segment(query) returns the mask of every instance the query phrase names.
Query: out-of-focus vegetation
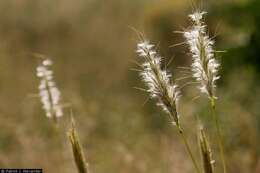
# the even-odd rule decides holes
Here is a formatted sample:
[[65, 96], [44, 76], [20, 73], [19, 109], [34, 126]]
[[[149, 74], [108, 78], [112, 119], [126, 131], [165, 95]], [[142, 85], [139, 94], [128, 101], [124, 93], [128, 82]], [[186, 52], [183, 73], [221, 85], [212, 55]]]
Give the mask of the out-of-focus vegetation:
[[[0, 110], [0, 167], [37, 167], [42, 168], [47, 172], [75, 172], [76, 168], [73, 162], [72, 153], [65, 132], [68, 127], [70, 108], [74, 114], [80, 139], [92, 173], [132, 172], [139, 173], [175, 172], [182, 173], [192, 172], [192, 166], [175, 130], [169, 122], [168, 118], [158, 109], [154, 106], [152, 101], [145, 102], [148, 95], [132, 88], [141, 86], [138, 74], [130, 69], [137, 66], [133, 62], [136, 58], [135, 50], [137, 37], [132, 27], [142, 31], [155, 42], [160, 42], [159, 49], [167, 61], [174, 57], [173, 62], [170, 66], [171, 70], [179, 76], [176, 66], [189, 66], [190, 58], [187, 54], [187, 47], [183, 46], [173, 47], [169, 46], [183, 41], [182, 36], [172, 32], [181, 29], [189, 24], [186, 16], [194, 9], [188, 0], [73, 0], [9, 0], [0, 2]], [[216, 36], [216, 49], [227, 51], [223, 53], [217, 53], [221, 61], [222, 67], [221, 79], [218, 84], [218, 114], [222, 122], [222, 129], [225, 134], [225, 140], [229, 173], [252, 173], [260, 171], [259, 147], [260, 109], [260, 88], [259, 84], [260, 66], [260, 0], [211, 0], [198, 5], [208, 11], [207, 19], [211, 36]], [[54, 134], [55, 128], [50, 120], [45, 116], [38, 98], [33, 96], [38, 90], [38, 81], [35, 74], [38, 59], [32, 56], [33, 52], [50, 56], [54, 62], [55, 79], [62, 93], [64, 103], [68, 103], [71, 107], [66, 109], [66, 115], [61, 120], [60, 130], [63, 135], [58, 137]], [[197, 146], [195, 116], [200, 116], [208, 129], [215, 133], [208, 110], [209, 106], [206, 99], [190, 100], [198, 94], [194, 87], [187, 87], [184, 91], [180, 106], [181, 118], [188, 132], [190, 141], [194, 146], [194, 153]], [[210, 138], [215, 153], [216, 149], [214, 138]], [[214, 153], [214, 157], [217, 161], [218, 154]], [[220, 167], [219, 161], [215, 166]], [[199, 160], [199, 151], [197, 155]]]

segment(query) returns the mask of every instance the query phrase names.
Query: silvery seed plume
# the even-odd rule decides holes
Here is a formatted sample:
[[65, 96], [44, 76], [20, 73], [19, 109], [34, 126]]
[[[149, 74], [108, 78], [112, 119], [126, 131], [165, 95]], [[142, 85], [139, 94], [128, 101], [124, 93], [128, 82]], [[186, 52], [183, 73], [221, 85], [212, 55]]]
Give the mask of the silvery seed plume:
[[46, 113], [46, 116], [50, 118], [54, 118], [55, 120], [63, 115], [62, 107], [60, 104], [60, 94], [61, 96], [59, 89], [57, 88], [55, 83], [53, 79], [53, 72], [50, 68], [53, 63], [52, 62], [50, 59], [44, 59], [41, 64], [37, 67], [37, 76], [40, 80], [39, 89], [39, 95], [41, 99], [41, 102]]
[[214, 173], [214, 165], [215, 161], [212, 158], [212, 153], [210, 148], [209, 143], [206, 137], [205, 131], [203, 127], [200, 127], [199, 132], [199, 141], [201, 153], [202, 157], [204, 173]]
[[215, 98], [215, 94], [216, 82], [220, 77], [218, 75], [218, 69], [220, 65], [217, 61], [214, 56], [214, 52], [213, 48], [214, 42], [212, 39], [210, 39], [206, 32], [206, 26], [202, 20], [203, 16], [207, 12], [196, 12], [194, 13], [189, 15], [189, 17], [193, 23], [192, 27], [186, 31], [184, 32], [184, 36], [189, 47], [190, 51], [192, 55], [192, 62], [191, 69], [193, 73], [193, 76], [200, 84], [199, 88], [201, 92], [206, 94], [211, 98]]
[[159, 106], [173, 118], [173, 123], [178, 126], [179, 126], [179, 115], [177, 109], [177, 104], [180, 96], [177, 85], [173, 84], [171, 80], [171, 74], [170, 74], [165, 70], [161, 69], [161, 63], [162, 57], [159, 56], [154, 48], [154, 45], [149, 43], [148, 41], [142, 41], [141, 43], [137, 44], [137, 52], [140, 57], [143, 58], [144, 61], [142, 65], [142, 70], [140, 74], [147, 87], [147, 92], [149, 92], [151, 98], [153, 98], [157, 99], [157, 105]]

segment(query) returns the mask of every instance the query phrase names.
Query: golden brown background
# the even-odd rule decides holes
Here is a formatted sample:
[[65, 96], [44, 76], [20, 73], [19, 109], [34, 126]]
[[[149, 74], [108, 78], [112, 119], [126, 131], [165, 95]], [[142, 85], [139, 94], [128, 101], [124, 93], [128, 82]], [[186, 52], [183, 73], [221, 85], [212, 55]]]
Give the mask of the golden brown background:
[[[75, 118], [78, 132], [92, 173], [192, 173], [192, 166], [183, 146], [174, 128], [170, 123], [168, 117], [155, 106], [153, 101], [146, 102], [147, 94], [137, 90], [132, 87], [143, 87], [138, 74], [130, 69], [136, 67], [134, 61], [138, 60], [135, 51], [138, 38], [133, 28], [143, 32], [153, 43], [158, 44], [160, 52], [168, 62], [172, 56], [174, 59], [168, 69], [179, 77], [181, 75], [175, 66], [189, 66], [190, 60], [186, 46], [169, 47], [183, 41], [182, 35], [172, 33], [185, 28], [190, 24], [186, 16], [194, 10], [191, 1], [184, 0], [0, 0], [0, 141], [0, 168], [43, 168], [45, 172], [52, 173], [61, 171], [65, 173], [76, 172], [71, 150], [66, 134], [70, 121], [70, 110], [72, 110]], [[221, 71], [222, 78], [218, 83], [218, 95], [217, 108], [222, 124], [222, 129], [225, 133], [225, 140], [229, 173], [258, 173], [260, 169], [259, 151], [260, 93], [259, 79], [260, 69], [260, 4], [258, 0], [211, 0], [195, 3], [197, 7], [201, 7], [208, 12], [206, 19], [211, 37], [216, 35], [216, 49], [228, 51], [217, 55], [222, 64]], [[53, 132], [55, 129], [51, 121], [45, 115], [38, 98], [33, 96], [38, 92], [38, 80], [36, 76], [36, 67], [39, 63], [39, 59], [31, 55], [34, 53], [40, 53], [52, 58], [54, 62], [53, 68], [56, 82], [62, 93], [62, 101], [70, 106], [65, 109], [65, 115], [61, 120], [60, 130], [61, 136], [57, 137]], [[187, 87], [183, 92], [180, 105], [181, 119], [189, 135], [189, 139], [198, 160], [199, 158], [196, 133], [196, 123], [195, 116], [199, 116], [211, 133], [210, 138], [213, 147], [214, 157], [217, 161], [216, 166], [220, 169], [213, 127], [209, 113], [209, 105], [205, 97], [192, 101], [197, 94], [195, 87]]]

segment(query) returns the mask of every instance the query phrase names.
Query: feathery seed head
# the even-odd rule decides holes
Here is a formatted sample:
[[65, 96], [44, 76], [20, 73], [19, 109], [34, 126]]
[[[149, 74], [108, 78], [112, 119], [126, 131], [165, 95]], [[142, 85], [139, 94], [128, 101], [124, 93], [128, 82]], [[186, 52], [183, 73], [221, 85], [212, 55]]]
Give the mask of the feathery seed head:
[[37, 67], [37, 76], [40, 80], [40, 84], [38, 88], [39, 90], [39, 95], [41, 99], [41, 101], [47, 117], [56, 119], [57, 117], [61, 117], [63, 114], [62, 107], [60, 104], [60, 96], [61, 94], [59, 90], [56, 86], [55, 82], [53, 80], [53, 71], [49, 69], [52, 64], [52, 62], [50, 59], [46, 59], [44, 60], [43, 60], [42, 64]]
[[196, 11], [198, 12], [194, 12], [194, 13], [189, 15], [190, 19], [194, 22], [198, 22], [198, 21], [202, 20], [204, 14], [208, 13], [206, 12], [202, 12]]
[[206, 32], [206, 26], [202, 20], [203, 16], [207, 12], [196, 12], [190, 15], [189, 14], [190, 19], [194, 22], [190, 30], [185, 31], [184, 34], [183, 34], [189, 47], [190, 51], [192, 55], [192, 62], [191, 69], [193, 73], [193, 76], [200, 84], [199, 88], [201, 92], [207, 94], [209, 98], [216, 98], [215, 95], [216, 81], [220, 78], [218, 75], [219, 64], [215, 58], [214, 55], [214, 51], [212, 47], [214, 46], [214, 41], [210, 39]]
[[147, 87], [147, 92], [149, 92], [151, 98], [153, 98], [157, 99], [157, 105], [159, 106], [172, 117], [175, 124], [179, 126], [179, 115], [177, 111], [177, 106], [180, 95], [180, 93], [178, 89], [178, 85], [172, 84], [171, 78], [172, 76], [165, 70], [161, 69], [161, 63], [162, 57], [159, 56], [154, 48], [154, 45], [149, 43], [148, 41], [144, 41], [138, 44], [137, 45], [137, 51], [136, 51], [139, 55], [140, 57], [144, 59], [144, 61], [142, 65], [142, 72], [140, 72], [140, 75], [142, 79], [145, 83]]

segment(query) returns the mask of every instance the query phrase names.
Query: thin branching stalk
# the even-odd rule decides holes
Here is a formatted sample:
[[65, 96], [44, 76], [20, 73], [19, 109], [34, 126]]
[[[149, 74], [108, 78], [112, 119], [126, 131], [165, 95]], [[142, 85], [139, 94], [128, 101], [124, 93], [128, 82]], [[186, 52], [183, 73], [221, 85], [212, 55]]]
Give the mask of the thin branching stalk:
[[88, 167], [83, 151], [79, 140], [78, 135], [76, 131], [74, 123], [72, 121], [72, 126], [68, 133], [69, 140], [71, 144], [74, 158], [74, 160], [78, 170], [78, 173], [89, 173], [88, 168]]
[[57, 122], [56, 123], [52, 123], [53, 127], [53, 135], [55, 136], [53, 136], [55, 140], [55, 142], [57, 145], [58, 160], [57, 161], [58, 172], [61, 173], [63, 172], [63, 169], [61, 165], [60, 167], [61, 162], [62, 164], [64, 160], [63, 150], [64, 146], [63, 148], [63, 136], [64, 132], [62, 127], [60, 124], [59, 126]]
[[161, 69], [161, 65], [162, 57], [159, 56], [154, 48], [154, 45], [145, 40], [137, 45], [137, 52], [144, 61], [141, 66], [142, 68], [140, 74], [148, 89], [146, 90], [150, 95], [150, 97], [157, 100], [157, 105], [159, 106], [169, 115], [172, 122], [177, 128], [178, 132], [182, 139], [184, 143], [188, 153], [192, 161], [194, 168], [197, 173], [200, 173], [200, 170], [194, 156], [193, 156], [192, 152], [182, 128], [181, 127], [179, 119], [179, 115], [177, 107], [178, 101], [180, 97], [180, 93], [177, 85], [171, 80], [172, 75], [168, 73], [166, 69]]
[[215, 99], [213, 98], [211, 98], [211, 104], [212, 114], [216, 128], [217, 131], [218, 145], [220, 149], [220, 153], [221, 159], [223, 166], [223, 172], [225, 173], [227, 172], [226, 165], [225, 154], [223, 142], [223, 139], [221, 130], [219, 120], [216, 114], [216, 110]]
[[199, 135], [199, 141], [200, 147], [202, 158], [204, 173], [214, 173], [214, 160], [212, 158], [212, 154], [207, 137], [206, 136], [205, 131], [203, 127], [200, 127], [198, 137]]
[[189, 144], [187, 140], [186, 135], [185, 135], [183, 130], [182, 130], [180, 126], [176, 127], [178, 128], [178, 133], [182, 139], [188, 153], [192, 161], [194, 167], [197, 173], [200, 173], [201, 172], [194, 156], [192, 152]]

